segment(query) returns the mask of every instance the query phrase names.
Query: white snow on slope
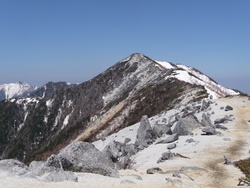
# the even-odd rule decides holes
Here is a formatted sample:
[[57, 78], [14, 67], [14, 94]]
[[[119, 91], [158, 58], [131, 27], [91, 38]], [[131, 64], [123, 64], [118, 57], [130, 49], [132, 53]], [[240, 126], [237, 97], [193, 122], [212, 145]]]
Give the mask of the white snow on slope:
[[25, 112], [23, 123], [18, 126], [18, 130], [20, 130], [23, 126], [26, 120], [29, 113], [29, 111], [27, 111], [27, 110], [30, 104], [31, 105], [36, 105], [36, 107], [39, 102], [40, 101], [36, 98], [32, 98], [26, 97], [28, 98], [22, 98], [18, 99], [14, 98], [9, 100], [9, 102], [15, 103], [19, 105], [22, 105], [23, 107], [23, 109]]
[[[26, 111], [23, 122], [25, 122], [27, 117], [29, 113], [27, 112]], [[18, 130], [18, 131], [23, 127], [24, 123], [23, 123], [19, 125]]]
[[68, 114], [65, 118], [63, 122], [63, 127], [62, 125], [61, 130], [65, 128], [68, 124], [69, 120], [69, 118], [71, 114]]
[[25, 111], [27, 110], [27, 106], [31, 103], [35, 103], [36, 105], [40, 102], [39, 101], [37, 98], [33, 98], [27, 97], [28, 98], [15, 99], [11, 99], [10, 102], [15, 102], [16, 104], [23, 105], [24, 112]]
[[55, 121], [53, 127], [55, 128], [59, 122], [60, 119], [62, 115], [62, 110], [63, 109], [59, 108], [57, 116], [55, 119]]
[[74, 112], [74, 108], [73, 108], [70, 114], [68, 114], [65, 118], [63, 122], [63, 127], [62, 125], [61, 130], [65, 128], [69, 123], [69, 119], [73, 112]]
[[175, 68], [171, 63], [164, 61], [156, 61], [156, 62], [166, 69], [174, 69]]
[[44, 98], [46, 93], [47, 87], [46, 85], [42, 86], [44, 87], [44, 91], [42, 97], [43, 98]]
[[51, 108], [54, 100], [52, 99], [50, 99], [46, 101], [46, 106], [49, 108]]

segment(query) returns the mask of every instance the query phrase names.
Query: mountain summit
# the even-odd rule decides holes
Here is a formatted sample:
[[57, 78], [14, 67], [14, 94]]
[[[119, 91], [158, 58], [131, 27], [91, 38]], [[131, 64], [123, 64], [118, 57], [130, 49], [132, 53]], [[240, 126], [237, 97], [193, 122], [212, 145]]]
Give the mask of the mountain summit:
[[33, 160], [37, 160], [46, 159], [47, 157], [65, 147], [73, 141], [87, 141], [91, 142], [99, 139], [103, 139], [107, 136], [123, 128], [138, 122], [144, 114], [151, 117], [165, 110], [174, 108], [192, 101], [198, 101], [204, 98], [219, 97], [223, 97], [227, 95], [236, 95], [239, 93], [221, 86], [208, 77], [197, 70], [183, 65], [177, 65], [166, 62], [155, 61], [142, 54], [135, 53], [120, 61], [92, 79], [78, 85], [64, 86], [60, 87], [48, 95], [44, 95], [42, 89], [38, 95], [33, 97], [15, 98], [0, 102], [0, 143], [0, 152], [1, 158], [16, 158], [28, 163]]

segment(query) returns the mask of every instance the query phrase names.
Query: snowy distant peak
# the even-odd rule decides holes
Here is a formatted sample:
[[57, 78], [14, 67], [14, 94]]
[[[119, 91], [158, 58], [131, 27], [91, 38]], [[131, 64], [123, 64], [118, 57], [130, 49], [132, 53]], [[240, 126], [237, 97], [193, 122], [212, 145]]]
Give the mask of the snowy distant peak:
[[171, 69], [173, 70], [172, 74], [167, 76], [166, 79], [171, 78], [176, 78], [182, 81], [192, 84], [204, 86], [207, 91], [210, 95], [211, 97], [216, 98], [224, 97], [230, 95], [238, 95], [239, 93], [234, 91], [234, 90], [226, 88], [220, 85], [212, 79], [206, 75], [199, 71], [194, 68], [179, 64], [175, 65], [171, 63], [163, 61], [155, 61], [162, 67], [166, 69]]
[[12, 83], [0, 85], [0, 100], [10, 99], [10, 98], [22, 96], [36, 89], [36, 87], [34, 87], [24, 82], [15, 82], [17, 83]]
[[0, 85], [0, 101], [3, 100], [12, 98], [17, 97], [38, 97], [42, 98], [51, 96], [57, 89], [62, 89], [72, 87], [75, 85], [68, 82], [60, 81], [62, 82], [49, 82], [46, 84], [40, 87], [35, 86], [35, 87], [30, 85], [25, 82], [20, 82], [5, 84]]

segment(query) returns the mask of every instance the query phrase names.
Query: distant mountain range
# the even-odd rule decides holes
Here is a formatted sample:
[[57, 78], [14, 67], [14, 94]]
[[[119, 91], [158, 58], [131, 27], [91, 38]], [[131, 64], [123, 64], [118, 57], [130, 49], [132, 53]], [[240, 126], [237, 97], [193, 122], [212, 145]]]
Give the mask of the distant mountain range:
[[[172, 74], [168, 76], [179, 80], [193, 84], [200, 85], [205, 87], [210, 96], [215, 97], [223, 97], [227, 95], [234, 95], [239, 92], [224, 87], [220, 85], [212, 79], [194, 68], [183, 65], [178, 64], [176, 65], [172, 63], [163, 61], [154, 61], [157, 66], [162, 69], [171, 70]], [[76, 84], [71, 84], [67, 82], [49, 82], [41, 87], [32, 86], [27, 83], [19, 81], [19, 82], [0, 85], [0, 100], [10, 99], [13, 98], [18, 97], [18, 98], [31, 96], [32, 97], [38, 97], [42, 98], [50, 96], [54, 92], [58, 89], [66, 88], [74, 86]], [[143, 56], [142, 54], [139, 55]]]
[[55, 82], [49, 82], [41, 87], [33, 86], [29, 85], [28, 83], [22, 82], [18, 82], [14, 83], [4, 84], [0, 85], [0, 100], [2, 100], [14, 98], [36, 97], [44, 98], [49, 96], [58, 89], [65, 88], [73, 86], [73, 85], [67, 82], [59, 82], [53, 83]]
[[198, 101], [205, 98], [216, 98], [239, 94], [239, 92], [223, 87], [210, 78], [199, 71], [193, 68], [182, 65], [177, 65], [172, 63], [153, 60], [142, 54], [136, 53], [120, 61], [92, 79], [86, 82], [76, 85], [63, 82], [54, 83], [50, 82], [40, 88], [32, 87], [25, 83], [5, 84], [0, 86], [1, 91], [0, 114], [0, 158], [16, 158], [27, 163], [33, 160], [38, 160], [45, 159], [53, 153], [57, 152], [75, 140], [87, 141], [91, 142], [105, 137], [123, 128], [138, 122], [144, 114], [150, 117], [160, 113], [164, 110], [171, 109], [186, 103], [193, 101]]

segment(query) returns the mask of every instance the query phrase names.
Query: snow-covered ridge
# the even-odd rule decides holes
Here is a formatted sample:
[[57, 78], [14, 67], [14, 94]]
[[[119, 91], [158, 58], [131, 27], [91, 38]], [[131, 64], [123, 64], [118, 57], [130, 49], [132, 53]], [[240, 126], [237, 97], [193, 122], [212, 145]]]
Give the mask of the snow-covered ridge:
[[194, 84], [204, 86], [207, 91], [212, 98], [217, 98], [224, 97], [228, 95], [238, 95], [239, 93], [234, 91], [234, 90], [224, 87], [215, 82], [207, 76], [196, 70], [194, 68], [183, 65], [177, 64], [179, 65], [174, 65], [171, 63], [163, 61], [156, 61], [161, 67], [162, 68], [168, 69], [172, 69], [173, 73], [172, 74], [167, 76], [166, 79], [171, 78], [176, 78], [182, 81], [189, 82], [187, 83]]
[[26, 93], [29, 92], [30, 92], [36, 89], [36, 87], [31, 86], [28, 84], [24, 82], [15, 82], [17, 83], [13, 83], [0, 85], [0, 100], [9, 99], [14, 97], [21, 96]]

